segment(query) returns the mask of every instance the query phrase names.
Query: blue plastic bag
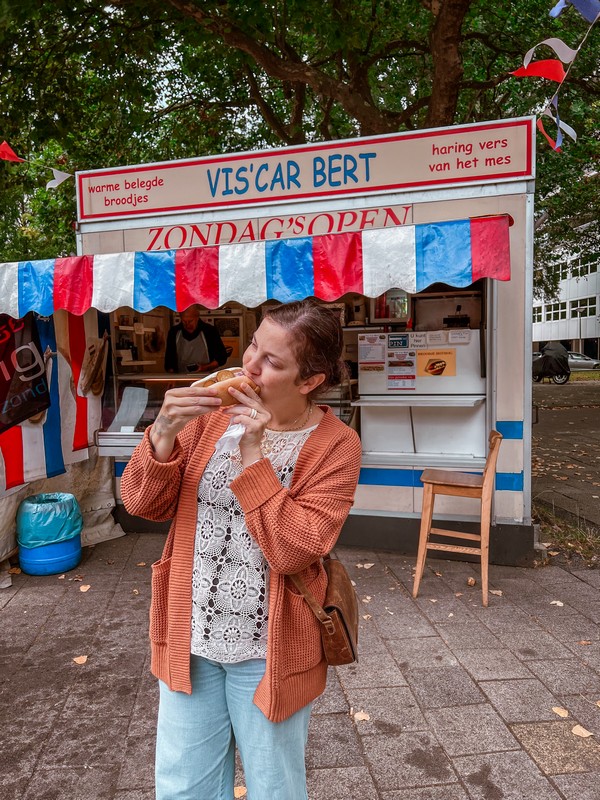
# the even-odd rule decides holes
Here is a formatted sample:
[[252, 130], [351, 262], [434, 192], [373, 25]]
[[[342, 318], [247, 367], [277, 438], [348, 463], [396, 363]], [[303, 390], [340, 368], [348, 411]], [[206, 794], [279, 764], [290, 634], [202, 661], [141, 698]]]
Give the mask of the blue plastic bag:
[[68, 540], [80, 535], [83, 525], [83, 520], [79, 506], [74, 496], [68, 493], [44, 493], [25, 498], [19, 506], [16, 517], [17, 537], [18, 544], [24, 547], [33, 548]]

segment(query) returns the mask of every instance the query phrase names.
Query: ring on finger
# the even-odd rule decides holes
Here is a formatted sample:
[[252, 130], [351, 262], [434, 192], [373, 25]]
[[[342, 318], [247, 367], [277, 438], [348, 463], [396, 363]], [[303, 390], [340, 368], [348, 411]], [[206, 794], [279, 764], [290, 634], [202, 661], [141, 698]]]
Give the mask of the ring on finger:
[[258, 415], [258, 413], [256, 409], [254, 408], [252, 408], [250, 413], [250, 417], [253, 419], [256, 419]]

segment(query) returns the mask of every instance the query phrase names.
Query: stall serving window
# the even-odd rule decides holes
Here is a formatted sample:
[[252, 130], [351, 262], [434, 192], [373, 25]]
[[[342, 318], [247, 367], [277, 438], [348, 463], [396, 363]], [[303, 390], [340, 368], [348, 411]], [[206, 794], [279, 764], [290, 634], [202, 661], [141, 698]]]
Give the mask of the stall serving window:
[[[103, 425], [96, 438], [102, 455], [128, 456], [141, 438], [143, 431], [153, 423], [161, 407], [164, 394], [169, 388], [180, 385], [188, 385], [206, 373], [165, 373], [164, 368], [166, 341], [170, 327], [179, 323], [181, 315], [163, 307], [141, 314], [128, 307], [122, 307], [111, 315], [113, 374], [105, 393]], [[347, 295], [335, 303], [321, 303], [339, 313], [344, 332], [344, 355], [348, 368], [348, 376], [341, 384], [330, 388], [318, 401], [330, 406], [343, 421], [356, 427], [358, 423], [356, 411], [352, 404], [357, 394], [357, 333], [366, 324], [363, 311], [368, 301], [362, 296]], [[277, 301], [272, 301], [252, 310], [231, 302], [216, 310], [200, 308], [200, 318], [216, 329], [227, 351], [228, 359], [223, 368], [241, 366], [243, 353], [263, 315], [263, 309]]]
[[[110, 315], [112, 350], [112, 379], [106, 389], [103, 418], [104, 428], [97, 437], [102, 453], [111, 455], [117, 440], [116, 435], [124, 434], [129, 440], [127, 448], [138, 441], [145, 428], [153, 423], [161, 406], [165, 391], [170, 387], [189, 384], [206, 373], [169, 373], [165, 371], [165, 361], [167, 338], [171, 327], [180, 323], [180, 314], [165, 307], [158, 307], [142, 314], [129, 307], [121, 307]], [[230, 303], [213, 311], [198, 305], [201, 320], [215, 328], [225, 347], [228, 359], [222, 368], [239, 367], [247, 341], [246, 331], [254, 331], [256, 314], [237, 303]], [[108, 447], [106, 433], [110, 434]]]

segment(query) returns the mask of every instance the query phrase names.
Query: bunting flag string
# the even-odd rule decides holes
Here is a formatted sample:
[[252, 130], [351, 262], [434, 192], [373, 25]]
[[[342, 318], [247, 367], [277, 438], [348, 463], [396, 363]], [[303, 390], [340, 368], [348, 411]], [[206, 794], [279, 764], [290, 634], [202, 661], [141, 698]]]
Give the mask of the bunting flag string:
[[550, 12], [550, 16], [556, 18], [570, 6], [574, 7], [586, 21], [592, 24], [600, 17], [600, 0], [560, 0]]
[[13, 162], [23, 162], [26, 160], [19, 157], [5, 140], [0, 144], [0, 159]]
[[[516, 77], [539, 77], [556, 82], [558, 86], [551, 99], [542, 111], [536, 123], [538, 128], [555, 152], [561, 152], [561, 146], [564, 140], [563, 133], [569, 136], [573, 141], [577, 141], [577, 134], [571, 126], [561, 120], [558, 109], [558, 98], [559, 92], [566, 79], [576, 57], [596, 22], [600, 19], [600, 0], [560, 0], [550, 12], [550, 16], [557, 17], [572, 4], [590, 25], [578, 47], [574, 49], [569, 47], [559, 38], [551, 37], [540, 42], [528, 50], [523, 59], [523, 66], [510, 73]], [[556, 59], [532, 61], [536, 49], [542, 45], [548, 47], [557, 55]], [[556, 140], [548, 134], [543, 123], [542, 116], [550, 117], [556, 127]], [[568, 64], [568, 69], [564, 69], [563, 64]]]
[[73, 177], [72, 173], [67, 173], [51, 167], [19, 157], [5, 139], [0, 145], [0, 160], [12, 162], [22, 162], [42, 167], [45, 169], [51, 169], [54, 178], [46, 183], [46, 189], [53, 189], [57, 187], [67, 179]]
[[51, 167], [54, 178], [52, 180], [48, 181], [46, 185], [46, 189], [55, 188], [69, 178], [74, 176], [72, 174], [61, 171]]
[[562, 83], [566, 74], [563, 66], [560, 60], [552, 59], [544, 60], [532, 62], [512, 72], [515, 77], [541, 77], [558, 83]]
[[572, 62], [578, 53], [578, 49], [573, 49], [569, 47], [559, 38], [552, 37], [542, 41], [530, 49], [525, 55], [523, 61], [524, 68], [528, 66], [537, 47], [544, 44], [554, 51], [562, 63], [568, 64]]

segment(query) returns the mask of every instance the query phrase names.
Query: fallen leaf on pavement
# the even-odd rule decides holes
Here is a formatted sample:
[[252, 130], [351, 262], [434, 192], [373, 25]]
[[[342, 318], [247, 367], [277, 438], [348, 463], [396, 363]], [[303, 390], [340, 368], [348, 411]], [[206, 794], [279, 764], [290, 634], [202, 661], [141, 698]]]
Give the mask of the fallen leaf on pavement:
[[372, 597], [367, 595], [368, 596], [363, 597], [362, 600], [363, 603], [367, 604], [371, 601]]
[[86, 592], [92, 587], [89, 585], [83, 585], [83, 583], [80, 587], [80, 592]]
[[18, 567], [10, 567], [8, 571], [9, 574], [21, 574], [21, 569]]
[[139, 595], [139, 590], [135, 588], [132, 590], [132, 594], [137, 595]]
[[476, 585], [476, 579], [473, 577], [469, 577], [466, 582], [468, 586], [472, 587]]
[[569, 712], [565, 709], [561, 707], [556, 706], [552, 708], [552, 711], [559, 716], [564, 718], [569, 716]]
[[368, 620], [372, 619], [372, 615], [368, 614], [363, 615], [363, 617], [364, 620]]
[[352, 586], [356, 586], [356, 585], [355, 581], [351, 580], [351, 582]]
[[439, 602], [438, 601], [437, 599], [430, 598], [430, 602], [435, 603]]
[[455, 593], [456, 598], [457, 597], [459, 597], [463, 596], [463, 593], [462, 592], [459, 592]]
[[585, 738], [595, 735], [584, 728], [580, 725], [575, 725], [572, 729], [572, 733], [577, 736]]
[[61, 574], [63, 575], [59, 575], [57, 579], [60, 580], [64, 580], [65, 578], [65, 574]]
[[442, 577], [443, 575], [444, 574], [438, 571], [435, 571], [434, 574], [439, 577]]
[[364, 569], [368, 569], [372, 568], [375, 564], [373, 563], [366, 563], [363, 565]]
[[136, 564], [136, 566], [141, 567], [146, 566], [146, 562], [142, 561]]
[[584, 646], [588, 646], [592, 644], [593, 643], [589, 640], [582, 640], [578, 641], [578, 644]]
[[81, 665], [86, 663], [88, 659], [88, 655], [81, 655], [83, 656], [74, 657], [73, 660], [76, 663]]
[[553, 556], [559, 555], [559, 551], [553, 550], [549, 551], [548, 550], [548, 555]]
[[367, 713], [361, 710], [361, 711], [355, 713], [353, 718], [357, 721], [365, 721], [370, 720], [370, 715]]
[[498, 596], [503, 596], [503, 591], [501, 590], [489, 590], [489, 593]]
[[550, 602], [550, 604], [555, 605], [559, 607], [563, 607], [564, 605], [564, 603], [558, 600], [554, 600]]

